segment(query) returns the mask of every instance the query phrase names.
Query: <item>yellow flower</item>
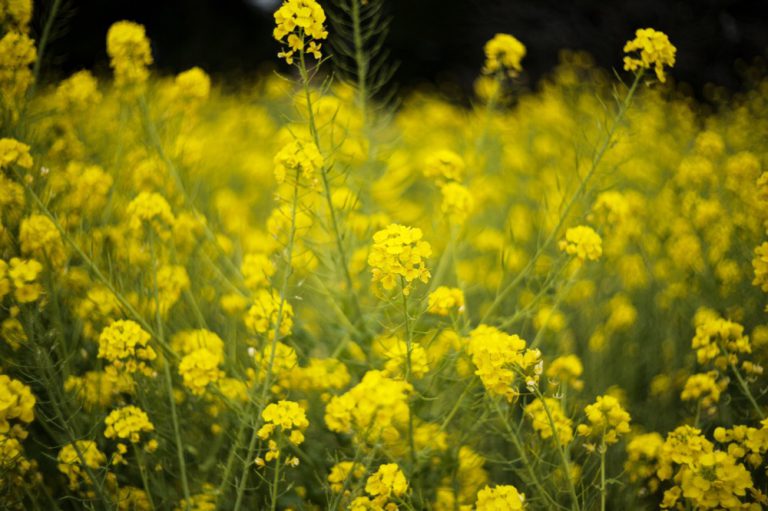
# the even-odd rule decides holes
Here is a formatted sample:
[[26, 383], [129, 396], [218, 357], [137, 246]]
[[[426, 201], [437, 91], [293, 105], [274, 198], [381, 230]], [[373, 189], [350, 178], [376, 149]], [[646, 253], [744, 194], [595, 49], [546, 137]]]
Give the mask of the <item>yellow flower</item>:
[[32, 168], [33, 160], [30, 154], [30, 147], [12, 138], [0, 138], [0, 170], [4, 170], [10, 168], [13, 164], [26, 169]]
[[83, 466], [83, 461], [85, 462], [85, 466], [91, 469], [98, 469], [104, 466], [107, 460], [105, 454], [99, 450], [95, 442], [90, 440], [80, 440], [73, 443], [65, 445], [59, 452], [57, 456], [57, 469], [68, 478], [70, 490], [78, 490], [80, 485], [80, 481], [84, 481], [88, 484], [93, 484], [86, 470]]
[[269, 285], [269, 280], [276, 271], [275, 265], [267, 255], [262, 253], [249, 253], [244, 255], [240, 268], [246, 285], [250, 291], [255, 291]]
[[768, 292], [768, 242], [764, 242], [754, 250], [755, 256], [752, 262], [754, 270], [754, 279], [752, 282], [753, 285], [760, 287], [763, 292]]
[[22, 429], [20, 424], [11, 425], [11, 421], [20, 421], [21, 423], [28, 424], [34, 420], [34, 408], [36, 401], [35, 397], [32, 393], [30, 387], [17, 380], [13, 379], [6, 375], [0, 373], [0, 434], [15, 436], [22, 438], [26, 437], [26, 432]]
[[293, 140], [281, 149], [276, 155], [274, 159], [275, 168], [274, 172], [277, 183], [283, 183], [287, 178], [292, 180], [299, 177], [303, 178], [309, 185], [313, 184], [316, 179], [316, 174], [322, 167], [324, 163], [323, 158], [316, 145], [310, 141], [305, 141]]
[[[338, 463], [337, 463], [332, 467], [327, 479], [330, 484], [331, 490], [336, 493], [341, 492], [344, 487], [347, 480], [352, 478], [357, 479], [361, 478], [365, 473], [365, 466], [360, 463], [348, 461], [343, 461]], [[353, 483], [346, 483], [347, 488], [351, 488]]]
[[542, 439], [546, 440], [553, 437], [553, 426], [550, 422], [550, 415], [561, 446], [565, 446], [569, 444], [573, 437], [573, 432], [570, 419], [565, 414], [560, 400], [552, 398], [544, 398], [544, 402], [540, 399], [536, 399], [527, 405], [524, 410], [527, 416], [531, 419], [534, 430], [538, 432]]
[[505, 510], [512, 511], [525, 509], [525, 495], [519, 492], [514, 486], [508, 485], [500, 485], [493, 488], [486, 486], [477, 493], [476, 511], [488, 511]]
[[215, 383], [224, 377], [224, 373], [219, 368], [221, 361], [221, 357], [205, 348], [201, 348], [191, 352], [183, 357], [179, 364], [179, 374], [182, 376], [184, 385], [195, 395], [202, 395], [205, 391], [208, 384]]
[[422, 239], [422, 231], [417, 228], [412, 228], [392, 223], [388, 227], [375, 233], [373, 238], [374, 242], [368, 257], [368, 263], [372, 270], [373, 283], [378, 284], [386, 291], [392, 290], [399, 283], [403, 284], [402, 294], [409, 295], [412, 282], [417, 279], [427, 284], [431, 276], [429, 271], [426, 267], [426, 260], [431, 254], [431, 245]]
[[245, 319], [245, 325], [251, 332], [259, 334], [266, 334], [269, 339], [274, 339], [278, 320], [280, 318], [279, 332], [279, 337], [285, 337], [291, 334], [293, 323], [293, 308], [286, 300], [282, 300], [277, 290], [270, 291], [265, 289], [261, 289], [254, 295], [254, 302], [246, 314]]
[[132, 405], [128, 405], [112, 411], [105, 419], [106, 429], [104, 434], [107, 439], [114, 439], [127, 440], [132, 443], [136, 443], [140, 442], [142, 433], [149, 433], [153, 432], [155, 428], [144, 411], [137, 407]]
[[149, 345], [150, 335], [142, 329], [140, 325], [130, 320], [119, 320], [112, 323], [102, 331], [99, 337], [99, 344], [98, 357], [108, 360], [115, 369], [123, 370], [127, 373], [141, 372], [147, 375], [151, 375], [152, 371], [146, 363], [153, 361], [157, 356], [153, 348]]
[[510, 76], [515, 76], [522, 70], [521, 61], [526, 53], [526, 47], [517, 39], [512, 35], [500, 33], [496, 35], [486, 43], [484, 49], [486, 57], [485, 65], [483, 71], [488, 74], [494, 74], [500, 72], [505, 72]]
[[274, 38], [287, 46], [277, 56], [284, 58], [288, 64], [292, 64], [295, 52], [308, 53], [317, 59], [321, 58], [321, 44], [316, 41], [327, 39], [328, 34], [324, 25], [326, 16], [321, 6], [314, 0], [285, 0], [279, 9], [274, 13], [274, 17], [276, 25], [273, 31]]
[[28, 303], [36, 301], [44, 291], [41, 284], [37, 282], [38, 276], [42, 271], [43, 267], [39, 262], [33, 259], [29, 260], [24, 260], [17, 258], [12, 258], [7, 273], [14, 287], [14, 296], [19, 303]]
[[565, 239], [560, 241], [559, 248], [563, 251], [570, 255], [574, 255], [582, 262], [588, 259], [593, 261], [599, 259], [602, 254], [602, 240], [598, 234], [590, 227], [584, 225], [570, 228], [566, 232]]
[[464, 295], [460, 288], [452, 288], [444, 286], [440, 286], [428, 296], [428, 306], [427, 311], [431, 313], [443, 316], [449, 316], [454, 310], [460, 313], [464, 311]]
[[132, 231], [138, 235], [142, 235], [146, 229], [156, 234], [162, 239], [167, 239], [171, 236], [172, 230], [175, 220], [170, 206], [164, 197], [156, 193], [148, 192], [141, 192], [127, 206], [126, 213], [129, 219], [129, 226]]
[[23, 98], [34, 79], [31, 68], [37, 57], [35, 43], [25, 34], [9, 30], [0, 40], [0, 105], [12, 113], [13, 119], [17, 118], [20, 106], [23, 102]]
[[397, 464], [392, 463], [381, 465], [376, 472], [367, 479], [365, 489], [367, 493], [373, 497], [384, 497], [388, 499], [391, 496], [399, 497], [405, 494], [408, 488], [407, 480]]
[[110, 58], [110, 64], [114, 71], [115, 77], [115, 82], [118, 87], [136, 87], [140, 89], [148, 79], [149, 73], [147, 68], [153, 61], [149, 41], [146, 36], [145, 29], [142, 25], [128, 21], [120, 21], [115, 23], [109, 28], [107, 36], [107, 52]]
[[650, 28], [636, 30], [636, 38], [627, 42], [624, 47], [624, 52], [629, 54], [633, 52], [639, 52], [639, 58], [633, 57], [628, 55], [624, 57], [624, 69], [628, 71], [634, 71], [640, 69], [648, 69], [653, 68], [659, 81], [665, 82], [664, 66], [674, 66], [675, 60], [676, 49], [670, 42], [667, 35], [663, 33]]
[[210, 92], [211, 84], [210, 77], [200, 67], [195, 67], [178, 74], [174, 81], [173, 95], [176, 100], [185, 105], [193, 105], [201, 103], [208, 99]]
[[59, 231], [55, 225], [46, 215], [34, 214], [27, 217], [22, 220], [19, 232], [19, 237], [22, 254], [33, 257], [39, 261], [46, 261], [55, 267], [60, 267], [65, 262], [66, 256], [64, 245]]
[[28, 31], [30, 21], [32, 17], [33, 8], [33, 4], [32, 0], [3, 0], [0, 4], [0, 26], [4, 26], [9, 29], [24, 32]]
[[425, 159], [423, 166], [423, 172], [425, 177], [433, 179], [440, 185], [445, 181], [461, 181], [465, 168], [465, 163], [461, 156], [450, 150], [445, 149], [431, 152]]
[[629, 423], [631, 419], [629, 413], [624, 410], [619, 402], [615, 397], [608, 395], [598, 396], [595, 403], [586, 406], [585, 411], [589, 424], [580, 424], [577, 429], [578, 434], [582, 436], [592, 436], [601, 437], [606, 444], [612, 444], [618, 442], [619, 436], [624, 435], [630, 432], [630, 428]]
[[101, 95], [98, 89], [98, 84], [96, 79], [88, 70], [82, 70], [74, 74], [59, 84], [56, 90], [55, 97], [59, 107], [63, 110], [70, 111], [80, 111], [98, 103], [101, 99]]
[[583, 374], [583, 366], [581, 361], [577, 355], [565, 355], [557, 358], [550, 363], [546, 370], [546, 376], [560, 384], [564, 384], [575, 390], [582, 390], [584, 382], [578, 378]]

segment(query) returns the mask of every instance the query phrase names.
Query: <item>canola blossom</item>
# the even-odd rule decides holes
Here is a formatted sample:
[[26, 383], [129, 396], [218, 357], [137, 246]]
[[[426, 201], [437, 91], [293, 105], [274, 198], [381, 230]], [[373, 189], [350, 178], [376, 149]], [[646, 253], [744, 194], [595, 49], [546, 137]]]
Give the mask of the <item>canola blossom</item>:
[[396, 106], [380, 102], [386, 91], [380, 0], [285, 0], [276, 7], [272, 37], [280, 71], [233, 81], [195, 66], [169, 76], [153, 69], [152, 31], [134, 21], [117, 20], [102, 36], [110, 66], [53, 80], [55, 73], [34, 74], [41, 50], [30, 0], [0, 0], [0, 509], [228, 510], [265, 509], [401, 510], [698, 509], [755, 510], [768, 507], [764, 468], [768, 449], [768, 402], [764, 391], [768, 346], [768, 239], [767, 78], [755, 69], [749, 89], [738, 95], [718, 94], [704, 107], [675, 84], [676, 48], [666, 35], [649, 27], [628, 35], [617, 78], [582, 52], [562, 52], [558, 66], [538, 85], [527, 83], [525, 57], [537, 44], [501, 32], [473, 51], [485, 63], [477, 69], [476, 98], [462, 102], [435, 89], [406, 92]]

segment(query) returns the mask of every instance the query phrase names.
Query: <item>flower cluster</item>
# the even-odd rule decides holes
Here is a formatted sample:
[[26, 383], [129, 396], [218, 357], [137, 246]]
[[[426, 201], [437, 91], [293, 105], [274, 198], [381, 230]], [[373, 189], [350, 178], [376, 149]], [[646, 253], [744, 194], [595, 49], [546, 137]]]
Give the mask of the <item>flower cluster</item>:
[[542, 439], [546, 440], [553, 437], [553, 429], [556, 433], [560, 444], [564, 446], [569, 444], [573, 438], [572, 422], [565, 414], [563, 410], [561, 401], [554, 398], [546, 398], [540, 399], [536, 399], [524, 407], [525, 414], [531, 419], [534, 430], [538, 432]]
[[132, 231], [140, 237], [150, 232], [156, 235], [161, 239], [168, 239], [171, 235], [175, 219], [170, 206], [165, 198], [161, 194], [150, 192], [142, 192], [128, 204], [126, 212], [129, 219], [129, 226]]
[[481, 325], [470, 332], [468, 347], [468, 352], [476, 368], [475, 373], [479, 377], [489, 394], [493, 396], [502, 396], [510, 402], [514, 401], [519, 395], [518, 385], [521, 381], [527, 386], [536, 386], [543, 369], [543, 364], [540, 351], [536, 349], [526, 349], [526, 342], [518, 336], [507, 334], [491, 326]]
[[291, 305], [288, 301], [281, 298], [277, 290], [270, 291], [265, 289], [261, 289], [253, 296], [253, 304], [248, 310], [244, 319], [246, 327], [252, 332], [256, 334], [267, 335], [269, 339], [274, 339], [276, 334], [275, 330], [278, 329], [278, 338], [282, 338], [290, 335], [292, 330], [293, 322], [293, 309]]
[[525, 495], [517, 490], [514, 486], [508, 485], [500, 485], [493, 488], [487, 486], [477, 493], [476, 511], [493, 511], [502, 509], [512, 511], [525, 509]]
[[110, 58], [110, 64], [114, 71], [116, 86], [123, 88], [135, 87], [140, 90], [150, 76], [147, 67], [153, 63], [149, 40], [148, 40], [143, 26], [129, 21], [120, 21], [111, 26], [107, 35], [107, 52]]
[[696, 351], [697, 361], [702, 365], [712, 363], [720, 370], [726, 369], [728, 365], [738, 363], [738, 354], [748, 354], [752, 351], [748, 336], [744, 335], [744, 327], [740, 324], [718, 317], [706, 319], [697, 326], [695, 335], [690, 346]]
[[423, 232], [419, 229], [396, 224], [392, 224], [385, 228], [375, 233], [373, 239], [373, 245], [368, 257], [368, 263], [372, 270], [373, 283], [381, 286], [384, 290], [389, 291], [395, 288], [399, 282], [402, 286], [402, 292], [406, 295], [410, 294], [413, 281], [418, 279], [427, 284], [431, 276], [426, 266], [426, 260], [431, 254], [431, 247], [429, 243], [422, 240]]
[[[133, 405], [127, 405], [112, 411], [105, 419], [106, 428], [104, 434], [105, 438], [117, 440], [118, 442], [127, 441], [133, 444], [140, 444], [144, 435], [145, 449], [149, 452], [153, 452], [157, 447], [157, 441], [153, 439], [147, 440], [145, 434], [149, 434], [154, 432], [155, 428], [148, 416], [142, 409]], [[119, 444], [118, 449], [123, 455], [127, 449], [123, 444]], [[122, 456], [117, 459], [123, 461]]]
[[0, 434], [21, 439], [25, 439], [28, 433], [24, 428], [35, 419], [34, 410], [36, 399], [27, 385], [4, 374], [0, 374]]
[[379, 509], [382, 510], [396, 510], [397, 506], [391, 502], [392, 498], [402, 497], [408, 491], [408, 483], [403, 473], [397, 464], [393, 463], [388, 463], [380, 466], [375, 473], [368, 477], [365, 487], [365, 490], [368, 496], [359, 497], [353, 500], [349, 507], [350, 510], [358, 511]]
[[329, 429], [334, 432], [352, 434], [356, 441], [364, 443], [374, 443], [379, 440], [392, 444], [398, 441], [404, 428], [408, 424], [409, 411], [408, 400], [413, 388], [407, 381], [390, 379], [382, 371], [372, 370], [365, 373], [361, 381], [344, 394], [334, 397], [328, 402], [325, 412], [325, 422]]
[[[327, 479], [333, 492], [338, 493], [347, 488], [351, 487], [354, 481], [360, 479], [364, 476], [366, 471], [365, 466], [357, 462], [343, 461], [333, 465]], [[346, 489], [346, 495], [350, 491]]]
[[429, 294], [427, 311], [431, 313], [443, 316], [447, 316], [454, 312], [460, 313], [464, 311], [464, 294], [461, 289], [444, 286], [440, 286]]
[[602, 254], [602, 239], [591, 227], [585, 226], [579, 226], [570, 228], [566, 231], [565, 239], [560, 241], [559, 248], [563, 251], [570, 255], [575, 255], [579, 261], [583, 262], [588, 259], [594, 261], [600, 258]]
[[220, 355], [205, 348], [201, 348], [193, 351], [182, 358], [179, 364], [179, 373], [182, 377], [184, 385], [193, 394], [198, 396], [204, 394], [209, 384], [214, 384], [224, 377], [224, 372], [218, 368], [222, 361]]
[[628, 41], [624, 47], [624, 52], [630, 54], [634, 52], [639, 52], [638, 58], [630, 55], [624, 57], [624, 69], [628, 71], [635, 71], [639, 69], [649, 69], [653, 68], [659, 81], [665, 82], [664, 66], [674, 66], [675, 60], [676, 48], [671, 44], [667, 35], [662, 32], [649, 28], [636, 30], [635, 39]]
[[321, 45], [318, 41], [326, 39], [328, 35], [324, 25], [326, 18], [324, 10], [315, 0], [285, 0], [281, 6], [274, 14], [276, 26], [273, 32], [273, 36], [277, 41], [287, 45], [277, 56], [285, 59], [288, 64], [292, 64], [295, 52], [299, 52], [302, 56], [306, 53], [319, 60], [321, 56]]
[[[300, 445], [304, 440], [303, 432], [309, 425], [304, 409], [297, 402], [281, 400], [281, 401], [267, 405], [262, 412], [263, 424], [256, 434], [263, 440], [268, 440], [269, 450], [264, 457], [267, 463], [280, 457], [280, 444], [285, 440], [294, 445]], [[298, 458], [289, 458], [286, 463], [293, 466], [298, 464]]]
[[620, 403], [616, 397], [610, 395], [598, 396], [595, 403], [587, 405], [584, 410], [589, 424], [580, 424], [577, 428], [578, 435], [596, 437], [606, 444], [612, 444], [618, 442], [620, 436], [625, 435], [630, 432], [630, 428], [629, 423], [631, 419], [629, 413], [623, 409]]
[[150, 334], [143, 330], [140, 325], [131, 320], [118, 320], [113, 322], [101, 332], [98, 341], [99, 345], [98, 357], [106, 360], [112, 364], [106, 369], [114, 378], [121, 372], [129, 374], [139, 372], [149, 376], [154, 374], [153, 370], [148, 364], [157, 358], [156, 351], [148, 344], [151, 338]]
[[484, 48], [486, 59], [483, 71], [488, 74], [506, 73], [510, 76], [515, 76], [522, 70], [521, 61], [526, 53], [526, 48], [520, 41], [510, 34], [499, 33], [486, 43]]
[[442, 199], [441, 206], [441, 211], [451, 225], [463, 225], [474, 208], [474, 200], [472, 195], [468, 188], [456, 182], [451, 182], [444, 184], [441, 188]]
[[547, 367], [545, 374], [551, 380], [556, 383], [577, 391], [582, 389], [584, 384], [583, 380], [578, 379], [582, 376], [584, 370], [583, 365], [578, 356], [574, 355], [564, 355], [553, 360]]
[[13, 289], [13, 295], [16, 301], [21, 304], [34, 302], [40, 297], [43, 292], [43, 288], [41, 284], [38, 280], [39, 275], [42, 271], [43, 267], [39, 262], [33, 259], [27, 260], [16, 258], [12, 258], [9, 264], [0, 259], [0, 300]]
[[9, 169], [14, 165], [27, 169], [32, 168], [33, 160], [30, 154], [30, 147], [26, 144], [20, 142], [12, 138], [0, 138], [0, 172]]
[[276, 182], [282, 183], [288, 179], [292, 181], [302, 179], [309, 185], [315, 184], [317, 172], [323, 167], [324, 162], [323, 157], [315, 144], [310, 141], [293, 140], [285, 146], [275, 155], [274, 162], [275, 168], [274, 170]]

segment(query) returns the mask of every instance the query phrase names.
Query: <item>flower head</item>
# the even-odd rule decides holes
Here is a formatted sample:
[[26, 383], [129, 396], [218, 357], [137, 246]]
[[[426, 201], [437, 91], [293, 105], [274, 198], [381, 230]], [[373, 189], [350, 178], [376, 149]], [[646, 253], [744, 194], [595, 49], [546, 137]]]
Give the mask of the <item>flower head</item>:
[[633, 52], [639, 52], [638, 56], [634, 57], [629, 55], [624, 57], [624, 69], [628, 71], [634, 71], [640, 69], [648, 69], [653, 68], [659, 81], [665, 82], [664, 66], [674, 66], [675, 60], [676, 49], [670, 42], [667, 35], [663, 33], [650, 28], [636, 30], [636, 38], [627, 42], [624, 47], [624, 52], [630, 54]]
[[515, 76], [522, 70], [521, 61], [526, 53], [526, 47], [517, 39], [513, 36], [508, 34], [496, 34], [493, 38], [486, 43], [484, 49], [486, 57], [484, 72], [488, 74], [494, 74], [500, 72], [504, 72], [511, 76]]
[[421, 240], [422, 236], [422, 230], [396, 224], [392, 224], [374, 234], [374, 243], [368, 257], [368, 264], [372, 267], [373, 284], [378, 284], [386, 291], [394, 289], [400, 279], [404, 282], [402, 293], [408, 296], [413, 281], [417, 279], [427, 283], [431, 275], [426, 266], [426, 260], [431, 254], [431, 247], [429, 243]]
[[288, 64], [292, 64], [295, 52], [308, 53], [317, 59], [321, 59], [321, 44], [317, 41], [327, 39], [328, 33], [325, 28], [326, 15], [319, 3], [314, 0], [285, 0], [279, 9], [274, 13], [274, 17], [276, 25], [273, 31], [273, 38], [287, 46], [277, 56], [284, 58]]

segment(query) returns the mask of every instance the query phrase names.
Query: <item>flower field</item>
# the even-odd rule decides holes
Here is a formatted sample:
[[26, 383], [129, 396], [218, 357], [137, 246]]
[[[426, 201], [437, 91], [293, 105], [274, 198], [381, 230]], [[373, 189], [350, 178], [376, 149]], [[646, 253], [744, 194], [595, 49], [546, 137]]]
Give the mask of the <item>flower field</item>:
[[531, 91], [520, 86], [528, 42], [500, 33], [487, 43], [471, 106], [461, 105], [427, 88], [387, 102], [386, 67], [376, 42], [379, 1], [343, 0], [328, 12], [314, 0], [286, 0], [274, 14], [275, 60], [285, 67], [243, 84], [218, 83], [197, 67], [171, 77], [155, 74], [149, 34], [137, 22], [117, 21], [104, 36], [113, 74], [98, 76], [85, 69], [52, 84], [36, 80], [45, 44], [29, 38], [30, 1], [0, 2], [0, 509], [18, 510], [478, 510], [758, 510], [768, 507], [768, 383], [764, 370], [768, 347], [768, 81], [752, 69], [749, 89], [739, 94], [715, 93], [706, 105], [678, 91], [673, 82], [676, 48], [664, 33], [646, 28], [629, 35], [612, 72], [598, 68], [587, 54], [563, 51], [559, 66]]

